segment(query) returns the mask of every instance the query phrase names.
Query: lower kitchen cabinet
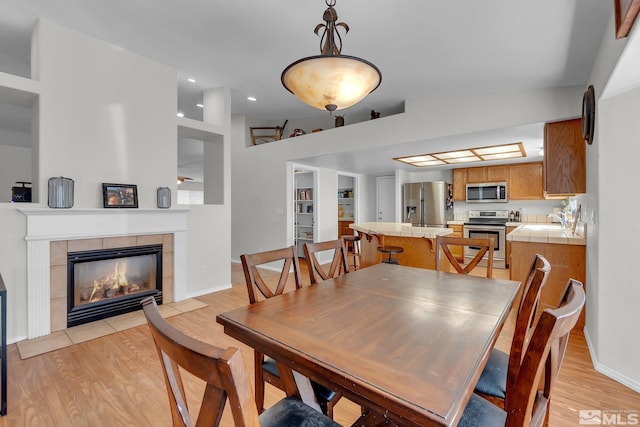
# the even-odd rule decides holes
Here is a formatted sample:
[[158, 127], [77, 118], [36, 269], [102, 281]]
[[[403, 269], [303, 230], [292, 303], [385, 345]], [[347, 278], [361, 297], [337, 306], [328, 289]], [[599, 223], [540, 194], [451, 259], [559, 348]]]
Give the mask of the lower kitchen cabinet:
[[[510, 279], [523, 282], [526, 278], [532, 262], [536, 254], [540, 254], [546, 258], [551, 265], [551, 269], [546, 284], [542, 287], [539, 311], [549, 308], [557, 308], [567, 283], [570, 278], [578, 280], [584, 284], [586, 293], [586, 246], [582, 245], [558, 244], [517, 241], [511, 241], [511, 250]], [[576, 325], [577, 329], [582, 330], [585, 324], [585, 306]]]
[[[448, 236], [455, 237], [463, 237], [463, 225], [451, 224], [447, 226], [454, 231]], [[451, 251], [458, 261], [462, 262], [464, 256], [463, 251], [463, 246], [450, 246]]]
[[340, 238], [344, 235], [352, 235], [354, 234], [354, 230], [350, 228], [349, 227], [350, 224], [353, 224], [353, 221], [345, 221], [339, 220], [338, 223], [338, 238]]

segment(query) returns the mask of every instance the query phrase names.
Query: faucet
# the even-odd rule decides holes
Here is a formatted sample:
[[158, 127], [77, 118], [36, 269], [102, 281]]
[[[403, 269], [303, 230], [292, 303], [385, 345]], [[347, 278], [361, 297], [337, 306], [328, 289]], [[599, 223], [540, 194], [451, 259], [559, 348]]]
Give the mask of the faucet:
[[556, 219], [560, 221], [562, 228], [566, 228], [566, 215], [563, 211], [560, 216], [554, 213], [551, 213], [547, 215], [549, 216], [547, 217]]

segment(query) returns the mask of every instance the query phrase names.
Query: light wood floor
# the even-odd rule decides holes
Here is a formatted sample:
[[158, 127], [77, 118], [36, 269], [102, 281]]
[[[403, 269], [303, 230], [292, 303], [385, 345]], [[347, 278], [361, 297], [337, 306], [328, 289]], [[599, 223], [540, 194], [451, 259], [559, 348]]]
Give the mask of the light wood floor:
[[[168, 401], [157, 355], [147, 328], [143, 325], [45, 354], [21, 360], [15, 344], [8, 347], [8, 415], [0, 419], [0, 426], [56, 426], [171, 426]], [[578, 411], [582, 409], [635, 410], [640, 411], [640, 395], [593, 370], [583, 333], [573, 333], [568, 350], [551, 403], [550, 425], [554, 427], [578, 426]], [[224, 334], [221, 326], [215, 322], [215, 314], [247, 304], [246, 290], [240, 266], [235, 263], [232, 267], [232, 282], [238, 284], [230, 289], [210, 294], [199, 298], [207, 307], [172, 317], [168, 320], [177, 327], [186, 330], [195, 337], [221, 347], [234, 346], [241, 348], [248, 371], [252, 372], [252, 350]], [[359, 416], [359, 407], [343, 398], [336, 407], [335, 419], [341, 424], [348, 425]], [[499, 348], [508, 350], [514, 320], [510, 318], [497, 344]], [[267, 385], [267, 405], [280, 399], [284, 395], [278, 390]], [[203, 389], [195, 380], [187, 378], [186, 388], [194, 395]], [[233, 422], [227, 408], [222, 426], [232, 426]], [[188, 403], [197, 408], [198, 394]], [[499, 269], [493, 277], [501, 277]]]

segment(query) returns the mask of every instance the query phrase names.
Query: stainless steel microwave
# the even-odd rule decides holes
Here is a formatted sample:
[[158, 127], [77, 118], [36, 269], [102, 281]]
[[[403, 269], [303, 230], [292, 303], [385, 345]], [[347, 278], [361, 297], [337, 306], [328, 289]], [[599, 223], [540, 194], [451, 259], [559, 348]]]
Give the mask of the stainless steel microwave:
[[496, 183], [482, 183], [466, 184], [466, 203], [486, 203], [507, 202], [507, 182], [500, 182]]

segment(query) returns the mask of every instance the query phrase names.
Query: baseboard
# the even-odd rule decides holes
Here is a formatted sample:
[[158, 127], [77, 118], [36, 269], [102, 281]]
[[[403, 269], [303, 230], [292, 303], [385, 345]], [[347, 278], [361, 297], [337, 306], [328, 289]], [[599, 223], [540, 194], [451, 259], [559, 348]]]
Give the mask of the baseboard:
[[195, 298], [215, 292], [222, 290], [231, 288], [233, 284], [229, 283], [228, 284], [214, 287], [203, 290], [198, 290], [200, 291], [190, 293], [186, 295], [185, 299]]
[[28, 339], [27, 335], [23, 335], [25, 336], [13, 337], [15, 338], [9, 338], [7, 341], [7, 345], [15, 344], [16, 343], [20, 341], [26, 340]]
[[640, 393], [640, 382], [632, 379], [600, 363], [597, 358], [595, 352], [594, 347], [591, 342], [587, 327], [585, 325], [584, 334], [593, 365], [595, 370], [612, 379], [622, 384], [639, 393]]

